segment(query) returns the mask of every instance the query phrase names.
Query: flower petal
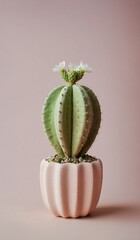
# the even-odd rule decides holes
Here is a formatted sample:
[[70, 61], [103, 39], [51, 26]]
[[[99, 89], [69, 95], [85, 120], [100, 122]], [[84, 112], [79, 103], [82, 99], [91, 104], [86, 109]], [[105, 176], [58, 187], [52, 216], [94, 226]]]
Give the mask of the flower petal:
[[89, 64], [85, 64], [81, 61], [79, 66], [78, 67], [79, 72], [81, 70], [85, 72], [91, 72], [92, 68], [87, 65]]
[[61, 62], [53, 68], [53, 72], [61, 72], [65, 67], [65, 61], [63, 61]]
[[68, 66], [70, 71], [74, 71], [73, 70], [77, 71], [78, 67], [77, 65], [70, 63]]

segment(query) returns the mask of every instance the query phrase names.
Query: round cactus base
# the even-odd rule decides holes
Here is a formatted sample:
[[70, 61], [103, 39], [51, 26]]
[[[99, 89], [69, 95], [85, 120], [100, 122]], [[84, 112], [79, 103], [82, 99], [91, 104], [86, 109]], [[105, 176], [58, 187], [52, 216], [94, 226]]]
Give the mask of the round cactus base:
[[101, 160], [97, 159], [91, 163], [78, 163], [80, 164], [68, 163], [61, 164], [59, 163], [49, 162], [45, 160], [45, 159], [41, 161], [40, 168], [40, 185], [42, 197], [44, 203], [47, 208], [56, 216], [60, 216], [66, 218], [70, 217], [74, 218], [87, 216], [88, 214], [93, 213], [97, 205], [100, 195], [102, 183], [103, 169]]

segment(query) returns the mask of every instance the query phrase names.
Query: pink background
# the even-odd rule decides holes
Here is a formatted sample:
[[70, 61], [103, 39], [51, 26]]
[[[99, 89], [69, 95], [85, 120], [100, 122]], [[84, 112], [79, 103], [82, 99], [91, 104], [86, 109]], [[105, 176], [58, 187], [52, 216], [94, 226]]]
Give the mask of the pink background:
[[[59, 0], [0, 0], [0, 28], [1, 32], [0, 41], [0, 157], [1, 161], [0, 174], [0, 206], [1, 210], [0, 217], [0, 238], [5, 240], [28, 239], [74, 239], [108, 239], [136, 240], [140, 239], [140, 210], [139, 206], [140, 200], [140, 130], [139, 126], [140, 120], [140, 100], [139, 96], [140, 82], [140, 0], [73, 0], [69, 1]], [[41, 120], [42, 104], [49, 91], [63, 83], [59, 75], [52, 73], [52, 67], [63, 60], [78, 64], [81, 60], [93, 67], [93, 74], [87, 74], [80, 83], [89, 86], [98, 96], [102, 109], [102, 125], [98, 136], [89, 153], [102, 159], [104, 167], [104, 176], [102, 193], [98, 207], [94, 217], [82, 219], [70, 220], [55, 218], [45, 209], [41, 197], [39, 185], [39, 167], [41, 159], [55, 153], [44, 135]]]

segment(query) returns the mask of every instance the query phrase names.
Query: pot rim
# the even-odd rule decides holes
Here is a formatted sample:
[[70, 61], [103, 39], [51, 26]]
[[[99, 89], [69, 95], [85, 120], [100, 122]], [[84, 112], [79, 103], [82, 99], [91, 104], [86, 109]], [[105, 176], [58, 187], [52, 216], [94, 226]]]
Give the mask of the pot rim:
[[42, 159], [41, 163], [45, 163], [43, 164], [47, 163], [45, 164], [50, 164], [62, 166], [68, 165], [72, 166], [71, 165], [77, 166], [77, 167], [81, 165], [90, 165], [101, 164], [102, 166], [102, 162], [101, 159], [97, 158], [95, 158], [97, 159], [91, 162], [82, 162], [78, 163], [68, 162], [62, 163], [56, 162], [50, 161], [52, 162], [47, 161], [44, 157], [44, 159]]

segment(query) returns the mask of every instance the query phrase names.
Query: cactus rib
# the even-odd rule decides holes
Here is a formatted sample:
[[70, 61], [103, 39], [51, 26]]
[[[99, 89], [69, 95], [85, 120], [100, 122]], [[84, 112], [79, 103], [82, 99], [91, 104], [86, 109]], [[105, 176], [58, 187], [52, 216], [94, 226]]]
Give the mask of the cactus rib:
[[95, 139], [98, 133], [100, 127], [101, 121], [101, 111], [99, 102], [96, 96], [93, 92], [92, 90], [85, 86], [82, 86], [86, 91], [91, 100], [92, 106], [93, 116], [93, 120], [91, 128], [87, 139], [83, 147], [79, 153], [78, 156], [83, 156], [88, 150], [91, 146]]
[[51, 143], [55, 149], [57, 153], [61, 156], [65, 156], [64, 155], [63, 151], [59, 143], [56, 133], [54, 121], [55, 116], [54, 112], [57, 99], [60, 93], [63, 88], [63, 86], [61, 86], [55, 89], [51, 92], [50, 93], [46, 99], [43, 106], [42, 115], [42, 119], [45, 132], [48, 136], [48, 138]]
[[73, 118], [72, 141], [72, 150], [71, 155], [73, 156], [77, 156], [80, 151], [85, 143], [89, 133], [92, 123], [93, 118], [92, 107], [90, 99], [87, 94], [85, 90], [81, 87], [76, 85], [73, 85]]
[[72, 128], [72, 120], [71, 122], [72, 114], [72, 86], [65, 86], [61, 91], [57, 100], [57, 101], [55, 109], [55, 125], [57, 137], [61, 146], [65, 154], [65, 155], [70, 156], [71, 154], [71, 146]]

